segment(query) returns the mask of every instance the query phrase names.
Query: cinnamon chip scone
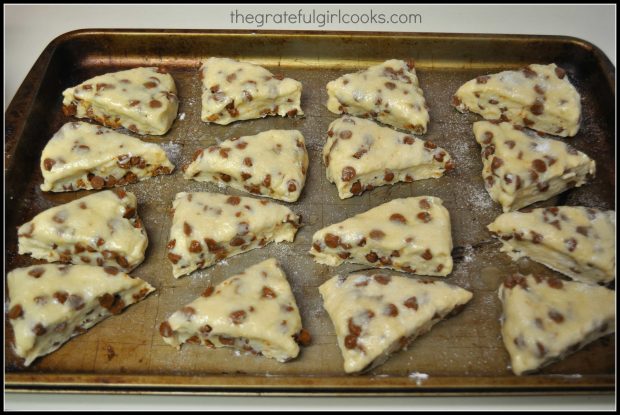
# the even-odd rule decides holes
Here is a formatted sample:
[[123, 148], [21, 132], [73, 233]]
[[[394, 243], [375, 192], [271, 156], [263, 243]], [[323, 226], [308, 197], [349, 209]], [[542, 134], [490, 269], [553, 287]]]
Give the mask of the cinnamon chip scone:
[[147, 235], [137, 214], [137, 204], [135, 194], [120, 189], [115, 191], [102, 191], [44, 211], [18, 228], [19, 254], [30, 254], [35, 258], [53, 262], [58, 261], [68, 263], [118, 267], [122, 270], [128, 272], [136, 267], [143, 261], [148, 242]]
[[299, 350], [299, 344], [306, 345], [310, 342], [310, 334], [303, 328], [298, 308], [285, 274], [275, 259], [271, 258], [248, 268], [240, 274], [231, 277], [214, 287], [209, 287], [195, 300], [174, 313], [160, 325], [159, 332], [166, 343], [179, 349], [183, 343], [194, 344], [204, 344], [209, 348], [230, 347], [243, 352], [264, 356], [285, 362], [297, 357]]
[[66, 89], [63, 93], [63, 112], [67, 115], [71, 115], [81, 118], [90, 118], [112, 128], [124, 127], [138, 134], [163, 135], [169, 130], [177, 114], [178, 106], [177, 92], [174, 80], [170, 74], [164, 73], [158, 68], [152, 67], [141, 67], [133, 69], [110, 73], [92, 78], [75, 87]]
[[561, 359], [599, 338], [615, 331], [615, 292], [607, 288], [575, 282], [568, 282], [552, 277], [546, 278], [534, 275], [525, 276], [517, 274], [506, 279], [499, 289], [499, 297], [503, 304], [502, 329], [503, 342], [510, 355], [512, 371], [517, 375], [527, 374], [553, 362]]
[[413, 63], [407, 63], [401, 60], [392, 59], [359, 72], [345, 75], [328, 83], [327, 88], [328, 97], [327, 106], [328, 110], [337, 114], [343, 113], [361, 117], [372, 118], [391, 126], [421, 134], [426, 133], [429, 120], [428, 108], [414, 68]]
[[615, 280], [615, 212], [582, 207], [561, 206], [535, 209], [527, 212], [511, 212], [502, 214], [486, 227], [503, 242], [502, 251], [507, 253], [515, 260], [525, 256], [530, 258], [566, 275], [575, 280], [587, 283], [606, 283]]
[[298, 199], [305, 184], [308, 162], [308, 157], [304, 138], [298, 130], [269, 130], [253, 136], [247, 136], [225, 140], [218, 144], [196, 152], [191, 163], [184, 169], [184, 178], [224, 184], [236, 189], [289, 202], [294, 202]]
[[223, 259], [263, 246], [271, 242], [293, 241], [297, 230], [301, 225], [301, 218], [287, 207], [264, 200], [204, 192], [186, 193], [182, 192], [177, 194], [173, 203], [173, 217], [167, 256], [173, 267], [173, 274], [176, 279], [195, 270], [208, 267]]
[[268, 70], [260, 66], [246, 62], [241, 62], [226, 58], [217, 58], [213, 57], [203, 61], [200, 68], [200, 77], [202, 81], [202, 108], [201, 119], [206, 122], [212, 122], [216, 124], [225, 125], [235, 121], [262, 118], [269, 115], [289, 116], [304, 115], [299, 103], [303, 85], [298, 81], [273, 74]]
[[44, 181], [41, 185], [41, 190], [55, 192], [72, 191], [82, 189], [100, 189], [106, 187], [121, 186], [143, 180], [149, 177], [164, 174], [170, 174], [174, 168], [163, 149], [156, 144], [144, 142], [136, 138], [116, 132], [108, 128], [82, 122], [71, 122], [64, 125], [50, 140], [43, 150], [40, 165]]
[[384, 363], [392, 353], [404, 349], [419, 336], [429, 331], [434, 324], [453, 313], [459, 311], [472, 297], [472, 293], [457, 286], [430, 280], [420, 280], [397, 276], [390, 276], [379, 274], [373, 275], [357, 273], [344, 278], [335, 276], [319, 287], [324, 305], [334, 325], [338, 343], [344, 359], [344, 370], [348, 373], [365, 371]]
[[380, 268], [387, 268], [424, 275], [445, 276], [452, 272], [453, 263], [451, 254], [452, 246], [450, 216], [441, 199], [429, 196], [421, 196], [393, 200], [350, 218], [317, 231], [313, 236], [313, 243], [310, 253], [318, 263], [336, 267], [344, 262], [368, 265]]
[[539, 137], [535, 134], [506, 122], [500, 123], [481, 121], [473, 124], [474, 137], [482, 147], [483, 175], [486, 188], [492, 199], [501, 204], [505, 212], [522, 208], [536, 202], [546, 200], [571, 188], [582, 186], [588, 178], [595, 174], [595, 162], [585, 154], [562, 142], [552, 139]]
[[121, 313], [124, 308], [140, 301], [155, 289], [150, 284], [138, 278], [133, 278], [113, 267], [102, 267], [79, 265], [45, 264], [16, 269], [8, 273], [9, 309], [7, 317], [12, 326], [15, 337], [14, 352], [25, 360], [24, 365], [29, 366], [36, 358], [50, 353], [56, 350], [73, 337], [86, 332], [90, 328], [111, 315]]
[[444, 172], [454, 169], [454, 162], [446, 151], [432, 142], [419, 139], [411, 135], [404, 134], [386, 127], [382, 127], [371, 121], [353, 117], [346, 116], [332, 122], [329, 127], [327, 140], [323, 148], [323, 161], [326, 167], [326, 174], [329, 181], [336, 184], [340, 198], [345, 199], [383, 185], [441, 177]]
[[577, 134], [581, 119], [581, 97], [566, 75], [566, 71], [554, 64], [544, 65], [533, 64], [517, 71], [506, 71], [495, 74], [480, 76], [462, 85], [453, 97], [452, 104], [461, 112], [471, 111], [481, 115], [486, 119], [506, 121], [516, 125], [529, 127], [535, 130], [563, 137], [571, 137]]

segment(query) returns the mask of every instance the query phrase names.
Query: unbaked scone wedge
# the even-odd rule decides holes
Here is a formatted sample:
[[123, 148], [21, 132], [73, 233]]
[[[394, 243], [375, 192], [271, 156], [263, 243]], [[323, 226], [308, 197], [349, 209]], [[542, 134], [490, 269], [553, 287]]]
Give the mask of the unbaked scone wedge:
[[38, 259], [43, 259], [47, 261], [115, 267], [128, 273], [143, 261], [148, 242], [147, 235], [137, 214], [137, 202], [134, 194], [120, 189], [114, 191], [102, 191], [41, 212], [30, 221], [18, 227], [19, 254], [29, 254]]
[[553, 362], [561, 359], [599, 338], [615, 331], [615, 292], [606, 288], [577, 282], [567, 282], [553, 277], [527, 276], [516, 274], [506, 279], [499, 289], [499, 297], [503, 305], [502, 328], [501, 330], [504, 344], [510, 355], [512, 371], [517, 375], [527, 374]]
[[581, 97], [566, 75], [565, 71], [554, 64], [544, 65], [533, 64], [517, 71], [506, 71], [495, 74], [480, 76], [462, 85], [453, 97], [452, 104], [461, 112], [471, 111], [481, 115], [488, 120], [498, 120], [511, 122], [512, 124], [529, 127], [535, 130], [563, 137], [571, 137], [577, 134], [581, 119]]
[[151, 67], [141, 67], [133, 69], [110, 73], [92, 78], [74, 87], [66, 89], [63, 93], [63, 112], [67, 115], [73, 115], [79, 118], [90, 118], [112, 128], [124, 127], [138, 134], [163, 135], [169, 130], [177, 114], [178, 106], [177, 92], [174, 80], [170, 74], [162, 72], [159, 68]]
[[14, 352], [25, 360], [24, 365], [29, 366], [36, 358], [53, 352], [74, 336], [81, 334], [110, 315], [121, 313], [124, 308], [140, 301], [155, 289], [150, 284], [138, 278], [133, 278], [115, 268], [79, 265], [45, 264], [16, 269], [8, 273], [9, 309], [8, 318], [12, 326], [15, 337]]
[[327, 88], [328, 97], [327, 106], [328, 110], [337, 114], [343, 113], [366, 118], [372, 118], [391, 126], [421, 134], [426, 133], [429, 120], [428, 108], [413, 65], [400, 60], [392, 59], [359, 72], [345, 75], [328, 83]]
[[193, 160], [184, 170], [184, 178], [223, 184], [239, 190], [288, 202], [293, 202], [298, 199], [305, 184], [308, 162], [308, 156], [303, 135], [298, 130], [270, 130], [255, 135], [229, 139], [207, 148], [198, 150], [194, 155]]
[[247, 62], [240, 62], [232, 59], [212, 57], [203, 61], [199, 70], [202, 83], [202, 108], [201, 117], [202, 121], [223, 125], [229, 124], [236, 121], [261, 118], [271, 115], [288, 116], [303, 115], [300, 103], [302, 84], [296, 80], [275, 75], [263, 67]]
[[515, 260], [525, 256], [530, 258], [566, 275], [575, 280], [587, 283], [607, 283], [615, 279], [615, 212], [582, 207], [562, 206], [535, 209], [525, 212], [511, 212], [502, 214], [486, 227], [503, 243], [502, 251], [507, 253]]
[[287, 207], [265, 200], [203, 192], [186, 193], [182, 192], [177, 194], [173, 203], [173, 217], [168, 246], [168, 258], [172, 264], [174, 278], [191, 273], [197, 269], [206, 268], [225, 258], [261, 247], [271, 242], [293, 241], [297, 230], [301, 225], [301, 218]]
[[384, 363], [392, 353], [404, 349], [419, 336], [429, 331], [433, 325], [452, 313], [458, 312], [472, 297], [472, 293], [457, 286], [438, 281], [410, 279], [405, 277], [376, 274], [354, 273], [345, 278], [335, 276], [319, 287], [324, 305], [335, 328], [338, 343], [344, 359], [344, 370], [348, 373], [365, 371]]
[[43, 150], [40, 165], [44, 180], [40, 187], [44, 191], [61, 192], [66, 191], [98, 189], [108, 187], [121, 186], [161, 174], [170, 174], [174, 168], [163, 149], [156, 144], [144, 142], [136, 138], [118, 133], [111, 129], [83, 122], [71, 122], [64, 125], [50, 140]]
[[298, 307], [285, 274], [275, 259], [271, 258], [246, 269], [240, 274], [231, 277], [216, 286], [207, 288], [200, 297], [178, 310], [159, 326], [159, 332], [166, 343], [179, 349], [183, 343], [196, 344], [203, 344], [210, 348], [230, 347], [243, 352], [269, 357], [281, 362], [285, 362], [295, 358], [299, 353], [299, 344], [307, 345], [310, 340], [310, 334], [303, 329]]
[[313, 243], [310, 253], [318, 263], [336, 267], [344, 262], [367, 265], [380, 268], [388, 268], [422, 275], [445, 276], [452, 272], [453, 263], [451, 254], [452, 244], [450, 216], [441, 199], [429, 196], [396, 199], [388, 202], [338, 223], [333, 224], [318, 231], [313, 235]]
[[585, 154], [562, 142], [552, 139], [539, 137], [534, 133], [506, 122], [500, 123], [481, 121], [473, 124], [473, 129], [476, 140], [482, 146], [483, 176], [486, 189], [493, 200], [501, 204], [504, 212], [519, 209], [539, 201], [546, 200], [571, 188], [585, 184], [587, 179], [595, 174], [595, 162]]
[[454, 162], [446, 151], [432, 142], [419, 139], [411, 135], [401, 133], [386, 127], [382, 127], [371, 121], [359, 118], [345, 116], [332, 122], [329, 127], [327, 140], [323, 148], [323, 161], [326, 167], [326, 176], [329, 181], [336, 184], [340, 198], [345, 199], [362, 193], [375, 187], [403, 182], [441, 177], [444, 172], [454, 169]]

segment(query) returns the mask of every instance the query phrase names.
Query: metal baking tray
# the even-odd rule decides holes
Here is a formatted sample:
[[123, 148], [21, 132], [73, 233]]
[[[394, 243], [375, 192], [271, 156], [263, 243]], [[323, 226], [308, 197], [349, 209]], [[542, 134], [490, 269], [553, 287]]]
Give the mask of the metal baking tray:
[[[544, 266], [525, 260], [514, 263], [500, 251], [484, 227], [502, 212], [483, 189], [481, 155], [470, 126], [479, 116], [455, 112], [449, 98], [462, 83], [476, 76], [531, 64], [553, 62], [565, 68], [583, 98], [583, 124], [577, 137], [565, 140], [597, 160], [597, 176], [590, 184], [570, 191], [536, 206], [563, 204], [615, 209], [614, 67], [599, 49], [584, 41], [568, 37], [489, 35], [336, 32], [261, 32], [174, 30], [80, 30], [59, 36], [42, 52], [5, 113], [6, 247], [5, 271], [37, 262], [30, 257], [17, 255], [16, 227], [43, 210], [87, 195], [86, 191], [53, 194], [40, 192], [39, 158], [44, 145], [63, 123], [72, 120], [61, 112], [61, 91], [95, 75], [140, 66], [159, 66], [168, 70], [176, 81], [180, 99], [179, 117], [164, 137], [143, 137], [164, 147], [177, 168], [172, 175], [159, 177], [125, 187], [137, 195], [140, 215], [150, 239], [145, 262], [132, 273], [158, 288], [149, 298], [104, 321], [26, 369], [12, 351], [12, 328], [5, 322], [5, 382], [8, 391], [265, 395], [425, 395], [610, 393], [615, 385], [615, 336], [608, 336], [534, 375], [517, 377], [508, 369], [509, 359], [501, 341], [497, 289], [505, 276], [516, 271], [550, 274]], [[395, 198], [421, 195], [440, 196], [451, 213], [455, 268], [446, 281], [471, 290], [475, 296], [462, 313], [443, 322], [372, 372], [355, 376], [345, 376], [331, 321], [323, 309], [317, 287], [329, 277], [363, 268], [352, 264], [334, 268], [316, 264], [307, 253], [314, 231]], [[275, 244], [227, 259], [224, 263], [176, 280], [164, 253], [171, 220], [168, 213], [175, 192], [184, 191], [240, 192], [182, 179], [181, 167], [197, 149], [234, 136], [249, 135], [272, 128], [301, 130], [306, 139], [310, 160], [308, 179], [299, 202], [289, 205], [304, 218], [294, 243]], [[338, 117], [325, 109], [327, 82], [343, 74], [392, 58], [413, 60], [430, 109], [431, 121], [426, 137], [448, 150], [456, 162], [456, 170], [439, 179], [382, 187], [346, 200], [339, 200], [335, 186], [327, 182], [320, 155], [329, 123]], [[284, 267], [301, 310], [304, 325], [314, 338], [295, 361], [283, 364], [267, 358], [237, 355], [229, 349], [212, 351], [196, 345], [185, 345], [180, 352], [163, 343], [156, 327], [175, 310], [195, 298], [210, 283], [214, 284], [267, 257], [276, 257]], [[200, 121], [200, 84], [197, 71], [200, 59], [211, 56], [231, 57], [260, 64], [303, 83], [302, 105], [304, 118], [271, 117], [224, 126], [208, 125]]]

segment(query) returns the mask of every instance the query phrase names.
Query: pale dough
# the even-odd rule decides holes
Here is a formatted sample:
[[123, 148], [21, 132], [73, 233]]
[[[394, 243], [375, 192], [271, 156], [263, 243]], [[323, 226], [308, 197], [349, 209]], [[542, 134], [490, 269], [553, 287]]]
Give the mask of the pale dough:
[[473, 124], [474, 137], [482, 147], [483, 177], [486, 188], [492, 199], [501, 204], [505, 212], [522, 208], [536, 202], [546, 200], [571, 188], [585, 184], [587, 179], [595, 174], [595, 162], [585, 154], [558, 140], [540, 137], [535, 134], [506, 122], [496, 123], [497, 122], [480, 121]]
[[568, 282], [552, 277], [545, 278], [533, 275], [524, 276], [517, 274], [506, 279], [499, 289], [499, 297], [503, 304], [502, 335], [504, 344], [510, 355], [512, 370], [517, 375], [527, 374], [566, 356], [598, 338], [615, 331], [615, 292], [606, 288], [575, 282]]
[[421, 134], [426, 133], [429, 120], [428, 108], [414, 68], [413, 63], [400, 60], [392, 59], [359, 72], [345, 75], [328, 83], [327, 88], [328, 97], [327, 106], [328, 110], [337, 114], [343, 113], [361, 117], [372, 118], [391, 126]]
[[29, 366], [36, 358], [50, 353], [56, 350], [73, 337], [80, 334], [111, 315], [121, 313], [124, 308], [140, 301], [155, 289], [150, 284], [138, 278], [133, 278], [113, 267], [99, 267], [83, 265], [44, 264], [15, 269], [7, 274], [9, 297], [10, 297], [8, 318], [12, 326], [15, 337], [14, 349], [16, 354], [25, 360], [24, 365]]
[[221, 347], [232, 347], [243, 352], [262, 355], [283, 362], [294, 358], [300, 353], [296, 339], [303, 330], [299, 310], [285, 274], [275, 259], [269, 259], [243, 270], [241, 274], [230, 277], [215, 287], [208, 287], [198, 298], [174, 313], [160, 325], [160, 333], [165, 342], [179, 349], [182, 343], [203, 344], [210, 348]]
[[174, 168], [163, 149], [156, 144], [144, 142], [136, 138], [115, 132], [111, 129], [83, 122], [72, 122], [64, 125], [50, 140], [42, 152], [40, 166], [44, 181], [41, 185], [41, 190], [54, 192], [71, 191], [82, 189], [100, 189], [106, 187], [121, 186], [161, 174], [170, 174]]
[[581, 97], [566, 75], [566, 71], [554, 64], [544, 65], [533, 64], [517, 71], [506, 71], [495, 74], [480, 76], [462, 85], [453, 97], [452, 103], [460, 112], [471, 111], [482, 115], [485, 119], [507, 121], [513, 124], [528, 127], [538, 131], [563, 137], [571, 137], [577, 134], [581, 119]]
[[66, 89], [63, 93], [63, 110], [66, 115], [73, 115], [79, 118], [90, 118], [112, 128], [124, 127], [138, 134], [163, 135], [169, 130], [177, 114], [178, 106], [177, 92], [174, 80], [170, 74], [164, 73], [159, 69], [154, 67], [141, 67], [132, 69], [101, 75], [88, 80], [77, 86]]
[[380, 126], [373, 122], [359, 118], [345, 116], [332, 122], [329, 127], [327, 140], [323, 148], [323, 161], [326, 167], [327, 180], [336, 184], [340, 199], [348, 198], [379, 186], [403, 182], [441, 177], [444, 172], [454, 169], [454, 161], [446, 151], [432, 142], [419, 139], [411, 135], [401, 133], [389, 128]]
[[206, 268], [225, 258], [261, 247], [271, 242], [293, 241], [297, 230], [300, 226], [301, 218], [286, 207], [266, 200], [204, 192], [186, 193], [182, 192], [177, 194], [173, 203], [173, 217], [168, 246], [168, 258], [172, 264], [175, 279], [197, 269]]
[[350, 218], [317, 231], [313, 236], [313, 243], [310, 253], [318, 263], [335, 266], [348, 262], [398, 270], [422, 275], [445, 276], [452, 272], [453, 263], [451, 254], [452, 246], [450, 216], [441, 199], [429, 196], [420, 196], [393, 200]]
[[289, 202], [297, 201], [305, 184], [308, 162], [308, 156], [303, 135], [298, 130], [270, 130], [251, 136], [244, 136], [223, 141], [218, 144], [196, 152], [192, 162], [184, 169], [184, 178], [224, 184], [236, 189]]
[[552, 63], [548, 65], [530, 65], [518, 71], [506, 71], [495, 74], [480, 76], [467, 82], [460, 87], [452, 99], [452, 103], [460, 112], [471, 111], [481, 115], [486, 119], [507, 121], [513, 124], [528, 127], [538, 131], [563, 137], [571, 137], [578, 133], [581, 120], [581, 97], [566, 75], [566, 71]]
[[235, 121], [262, 118], [268, 115], [290, 116], [303, 115], [300, 103], [302, 84], [295, 80], [275, 75], [263, 67], [247, 62], [241, 62], [226, 58], [217, 58], [213, 57], [203, 61], [200, 68], [200, 77], [202, 81], [202, 110], [201, 117], [202, 121], [225, 125]]
[[438, 281], [413, 279], [404, 277], [379, 274], [356, 273], [344, 278], [336, 276], [325, 282], [319, 289], [324, 305], [335, 328], [338, 343], [344, 359], [344, 370], [348, 373], [365, 371], [383, 363], [393, 353], [407, 347], [415, 338], [429, 331], [433, 325], [468, 302], [472, 297], [472, 293], [457, 286]]
[[18, 227], [19, 254], [30, 254], [35, 258], [53, 262], [58, 261], [68, 263], [118, 267], [127, 272], [135, 268], [143, 261], [148, 242], [147, 236], [137, 212], [137, 204], [135, 194], [120, 190], [113, 191], [102, 191], [41, 212], [30, 221]]
[[573, 279], [588, 283], [606, 283], [615, 280], [615, 211], [604, 211], [583, 207], [561, 206], [535, 209], [528, 212], [511, 212], [502, 214], [486, 227], [503, 242], [502, 252], [507, 252], [514, 260], [526, 256], [566, 275]]

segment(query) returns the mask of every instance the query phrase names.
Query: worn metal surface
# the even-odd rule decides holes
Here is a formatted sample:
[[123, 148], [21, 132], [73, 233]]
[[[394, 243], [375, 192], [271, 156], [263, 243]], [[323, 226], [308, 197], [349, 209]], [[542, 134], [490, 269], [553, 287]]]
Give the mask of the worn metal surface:
[[[525, 260], [514, 263], [499, 250], [484, 227], [502, 212], [484, 190], [479, 149], [471, 130], [475, 114], [459, 114], [450, 105], [450, 97], [462, 83], [477, 76], [527, 64], [554, 62], [565, 69], [583, 98], [583, 124], [577, 137], [565, 140], [597, 160], [597, 177], [589, 184], [535, 206], [562, 204], [615, 209], [614, 68], [599, 50], [584, 42], [560, 37], [524, 36], [274, 32], [134, 31], [99, 30], [71, 32], [53, 41], [39, 58], [7, 110], [5, 135], [6, 189], [6, 271], [37, 262], [30, 257], [17, 255], [15, 228], [43, 210], [88, 194], [84, 191], [55, 194], [40, 192], [39, 158], [44, 145], [62, 124], [72, 119], [61, 114], [61, 90], [96, 75], [137, 66], [157, 65], [168, 69], [176, 81], [180, 99], [179, 116], [166, 136], [142, 138], [162, 145], [177, 168], [171, 176], [160, 176], [125, 188], [137, 195], [140, 214], [150, 239], [145, 261], [132, 274], [153, 284], [157, 291], [140, 303], [103, 322], [26, 369], [11, 350], [12, 330], [6, 323], [5, 358], [7, 388], [19, 391], [58, 391], [138, 393], [293, 394], [404, 394], [573, 393], [614, 390], [615, 336], [609, 336], [532, 376], [517, 377], [508, 369], [509, 359], [501, 341], [497, 289], [504, 276], [516, 271], [550, 273], [544, 266]], [[345, 376], [332, 325], [323, 308], [317, 287], [329, 277], [363, 268], [352, 264], [334, 268], [316, 264], [307, 253], [314, 231], [395, 198], [420, 195], [439, 196], [451, 213], [455, 263], [454, 272], [444, 280], [473, 291], [474, 298], [460, 315], [446, 320], [372, 372], [359, 376]], [[167, 213], [176, 192], [201, 190], [243, 195], [235, 190], [184, 180], [180, 168], [196, 150], [232, 136], [251, 135], [272, 128], [301, 130], [306, 139], [310, 160], [307, 182], [299, 201], [290, 205], [304, 219], [294, 243], [271, 244], [175, 281], [165, 250], [171, 219]], [[319, 156], [329, 123], [337, 117], [326, 110], [326, 82], [344, 74], [391, 58], [414, 59], [432, 120], [425, 136], [447, 150], [455, 160], [457, 168], [442, 178], [378, 188], [361, 196], [340, 201], [335, 186], [327, 182]], [[156, 327], [174, 311], [199, 295], [207, 284], [215, 284], [270, 255], [281, 260], [301, 310], [303, 324], [313, 334], [313, 342], [294, 361], [284, 364], [261, 357], [237, 355], [229, 349], [211, 350], [195, 345], [184, 345], [180, 352], [162, 342]], [[219, 126], [200, 122], [200, 84], [197, 72], [199, 60], [209, 56], [224, 56], [255, 62], [303, 83], [302, 106], [305, 118], [268, 118]]]

